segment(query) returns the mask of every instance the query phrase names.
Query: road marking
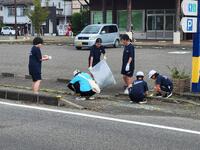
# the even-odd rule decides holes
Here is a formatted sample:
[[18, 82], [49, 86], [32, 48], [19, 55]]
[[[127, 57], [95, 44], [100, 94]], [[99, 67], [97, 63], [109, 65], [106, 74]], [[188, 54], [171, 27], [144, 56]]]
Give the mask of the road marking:
[[77, 116], [81, 116], [84, 117], [97, 119], [110, 121], [114, 122], [118, 122], [123, 123], [137, 125], [142, 126], [155, 128], [167, 130], [174, 131], [178, 132], [187, 133], [198, 135], [200, 135], [200, 131], [191, 130], [180, 128], [173, 127], [160, 125], [147, 123], [143, 122], [134, 121], [121, 119], [114, 118], [101, 116], [88, 114], [75, 112], [66, 111], [54, 109], [47, 108], [34, 106], [23, 105], [21, 104], [17, 104], [5, 102], [0, 102], [1, 105], [4, 105], [17, 107], [31, 109], [43, 111], [49, 112], [53, 112], [65, 114]]
[[183, 54], [181, 55], [185, 54], [188, 54], [192, 52], [184, 51], [174, 51], [172, 52], [167, 52], [170, 54]]

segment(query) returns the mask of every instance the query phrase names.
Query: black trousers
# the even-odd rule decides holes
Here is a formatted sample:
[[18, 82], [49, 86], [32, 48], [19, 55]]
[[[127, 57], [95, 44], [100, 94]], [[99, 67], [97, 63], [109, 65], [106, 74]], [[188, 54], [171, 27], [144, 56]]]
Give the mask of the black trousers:
[[75, 84], [68, 84], [68, 88], [78, 94], [79, 94], [84, 97], [90, 97], [96, 94], [95, 92], [91, 90], [86, 92], [84, 92], [80, 91], [80, 85], [77, 81]]
[[170, 85], [166, 87], [162, 86], [161, 85], [161, 90], [165, 92], [171, 93], [173, 90], [173, 85]]
[[129, 99], [130, 97], [131, 101], [138, 103], [144, 100], [145, 96], [146, 95], [138, 95], [138, 96], [131, 94], [129, 94]]

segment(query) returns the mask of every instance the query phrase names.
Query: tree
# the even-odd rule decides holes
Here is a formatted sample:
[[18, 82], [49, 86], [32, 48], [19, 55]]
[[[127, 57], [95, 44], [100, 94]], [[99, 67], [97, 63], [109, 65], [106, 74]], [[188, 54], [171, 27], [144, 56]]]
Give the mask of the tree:
[[180, 27], [181, 29], [180, 24], [180, 18], [181, 8], [181, 4], [180, 0], [176, 0], [176, 31], [180, 31]]
[[32, 25], [33, 25], [38, 36], [40, 35], [40, 29], [43, 23], [46, 21], [49, 14], [49, 10], [48, 12], [47, 8], [43, 8], [42, 9], [40, 0], [35, 0], [33, 1], [34, 5], [34, 10], [29, 11], [28, 14], [29, 19], [32, 21]]
[[81, 16], [82, 18], [81, 13], [74, 13], [72, 16], [72, 28], [74, 33], [76, 34], [81, 31], [82, 27], [82, 23], [81, 18]]
[[127, 32], [130, 32], [131, 31], [132, 17], [132, 0], [127, 0], [127, 10], [128, 14], [127, 19]]

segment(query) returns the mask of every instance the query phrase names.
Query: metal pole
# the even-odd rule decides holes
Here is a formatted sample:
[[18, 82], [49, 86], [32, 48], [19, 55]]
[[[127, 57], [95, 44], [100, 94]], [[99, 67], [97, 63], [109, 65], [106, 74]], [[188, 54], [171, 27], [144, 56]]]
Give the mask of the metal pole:
[[193, 49], [192, 66], [192, 92], [196, 92], [194, 93], [200, 92], [200, 0], [198, 0], [198, 8], [197, 25], [197, 33], [194, 34], [193, 45]]
[[64, 9], [65, 21], [65, 26], [67, 23], [66, 10], [66, 0], [64, 0]]
[[17, 39], [17, 5], [16, 0], [14, 0], [14, 4], [15, 14], [15, 39]]

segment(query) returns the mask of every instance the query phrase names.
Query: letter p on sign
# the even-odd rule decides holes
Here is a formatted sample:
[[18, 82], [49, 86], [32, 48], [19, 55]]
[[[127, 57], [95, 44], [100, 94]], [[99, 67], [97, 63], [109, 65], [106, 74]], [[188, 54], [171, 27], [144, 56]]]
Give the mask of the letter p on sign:
[[192, 19], [188, 19], [187, 22], [187, 29], [188, 31], [192, 31], [193, 29], [193, 20]]

